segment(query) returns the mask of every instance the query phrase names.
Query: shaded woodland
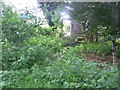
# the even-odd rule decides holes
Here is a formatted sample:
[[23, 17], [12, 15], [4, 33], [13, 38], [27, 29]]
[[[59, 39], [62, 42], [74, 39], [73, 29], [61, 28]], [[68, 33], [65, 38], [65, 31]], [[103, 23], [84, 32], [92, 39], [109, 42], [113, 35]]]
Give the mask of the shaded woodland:
[[[15, 10], [11, 7], [1, 2], [2, 8], [2, 28], [1, 32], [2, 36], [1, 40], [2, 50], [1, 49], [2, 57], [2, 68], [1, 72], [2, 78], [0, 84], [1, 88], [118, 88], [120, 82], [118, 81], [119, 75], [119, 69], [118, 65], [120, 60], [120, 28], [118, 24], [118, 11], [120, 7], [118, 2], [70, 2], [72, 3], [66, 2], [40, 2], [38, 7], [42, 10], [45, 17], [44, 20], [40, 17], [36, 17], [31, 11], [27, 9], [22, 11], [28, 17], [21, 17], [22, 14]], [[79, 37], [74, 38], [70, 36], [66, 36], [63, 29], [65, 26], [63, 22], [65, 20], [61, 18], [61, 12], [69, 15], [70, 16], [69, 20], [75, 20], [81, 27], [82, 32], [81, 32]], [[46, 22], [48, 26], [42, 27]]]

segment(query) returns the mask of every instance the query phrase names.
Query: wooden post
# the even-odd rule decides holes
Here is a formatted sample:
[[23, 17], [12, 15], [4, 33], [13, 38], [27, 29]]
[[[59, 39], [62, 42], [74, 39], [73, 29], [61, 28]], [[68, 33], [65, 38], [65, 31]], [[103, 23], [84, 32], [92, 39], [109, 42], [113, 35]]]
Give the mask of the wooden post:
[[115, 47], [115, 40], [112, 40], [112, 57], [113, 61], [112, 59], [112, 64], [115, 65], [116, 56]]

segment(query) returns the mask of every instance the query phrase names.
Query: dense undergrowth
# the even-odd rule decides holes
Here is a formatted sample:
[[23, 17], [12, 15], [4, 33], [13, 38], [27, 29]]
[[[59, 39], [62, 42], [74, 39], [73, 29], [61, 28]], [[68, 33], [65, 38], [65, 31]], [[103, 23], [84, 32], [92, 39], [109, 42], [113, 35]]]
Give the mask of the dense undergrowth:
[[[41, 62], [40, 58], [36, 64], [35, 61], [31, 67], [32, 68], [26, 68], [22, 67], [24, 64], [21, 67], [21, 69], [13, 70], [7, 70], [3, 72], [3, 77], [4, 87], [7, 88], [11, 87], [12, 88], [70, 88], [74, 87], [89, 88], [114, 88], [118, 87], [118, 71], [117, 66], [112, 66], [107, 69], [103, 70], [102, 70], [96, 66], [96, 62], [92, 61], [89, 61], [83, 58], [82, 55], [80, 56], [68, 49], [63, 49], [55, 54], [54, 53], [55, 58], [53, 59], [46, 57], [46, 58], [41, 64]], [[105, 64], [103, 64], [107, 67], [109, 65]], [[25, 60], [25, 57], [24, 58]]]
[[[84, 53], [79, 54], [76, 52], [81, 52], [79, 51], [84, 49], [82, 45], [74, 47], [61, 47], [65, 45], [64, 44], [59, 38], [57, 42], [55, 38], [49, 38], [45, 36], [38, 36], [40, 37], [35, 37], [30, 39], [26, 44], [27, 49], [26, 47], [25, 49], [24, 46], [19, 47], [24, 49], [18, 53], [14, 51], [14, 54], [18, 54], [19, 55], [15, 57], [21, 59], [15, 59], [14, 57], [13, 61], [9, 61], [5, 62], [3, 60], [3, 71], [4, 69], [3, 76], [3, 87], [6, 88], [55, 88], [70, 88], [74, 87], [89, 88], [114, 88], [118, 87], [118, 71], [117, 66], [111, 66], [110, 68], [108, 65], [103, 63], [106, 67], [109, 67], [108, 69], [102, 70], [101, 69], [97, 67], [96, 62], [92, 61], [89, 61], [83, 58], [84, 57]], [[9, 56], [9, 55], [9, 51], [6, 55], [6, 58], [8, 54], [9, 58], [7, 59], [10, 60], [16, 55], [10, 54], [13, 56]], [[11, 47], [7, 47], [6, 50], [12, 49]], [[52, 44], [55, 43], [57, 44]]]
[[[94, 53], [104, 56], [108, 55], [112, 55], [112, 46], [110, 42], [105, 42], [107, 43], [91, 43], [81, 44], [73, 48], [74, 47], [69, 48], [74, 52], [85, 52]], [[118, 44], [115, 49], [116, 53], [116, 57], [120, 57], [120, 42], [118, 42]]]
[[[84, 53], [79, 54], [76, 52], [82, 52], [85, 50], [89, 52], [93, 51], [98, 53], [99, 54], [104, 54], [106, 55], [111, 53], [111, 48], [109, 45], [95, 44], [91, 44], [81, 45], [73, 47], [67, 47], [67, 41], [62, 39], [61, 37], [55, 35], [55, 32], [48, 28], [49, 29], [38, 27], [36, 27], [32, 24], [28, 24], [26, 23], [21, 19], [17, 17], [10, 18], [13, 16], [9, 15], [12, 12], [5, 12], [5, 15], [3, 21], [3, 32], [2, 59], [2, 79], [1, 86], [4, 88], [76, 88], [117, 88], [118, 86], [118, 69], [116, 65], [108, 68], [104, 70], [102, 70], [96, 66], [96, 62], [84, 59]], [[12, 22], [12, 26], [6, 27], [6, 25], [10, 25]], [[107, 68], [108, 65], [103, 63]], [[16, 22], [13, 23], [13, 18]], [[18, 26], [14, 27], [12, 27], [16, 25]], [[46, 32], [41, 32], [42, 30]], [[18, 19], [19, 21], [18, 23], [17, 21]], [[23, 25], [22, 27], [19, 25]]]

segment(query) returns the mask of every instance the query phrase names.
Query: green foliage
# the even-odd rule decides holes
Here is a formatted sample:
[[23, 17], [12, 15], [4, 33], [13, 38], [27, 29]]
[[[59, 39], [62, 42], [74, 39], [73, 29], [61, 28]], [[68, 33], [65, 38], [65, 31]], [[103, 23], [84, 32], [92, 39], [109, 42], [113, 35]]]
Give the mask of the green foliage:
[[[0, 84], [3, 88], [117, 88], [118, 86], [118, 70], [116, 65], [112, 66], [105, 70], [102, 70], [95, 65], [99, 62], [90, 62], [83, 58], [84, 54], [82, 53], [86, 50], [90, 52], [94, 51], [95, 52], [99, 54], [103, 53], [105, 55], [109, 54], [111, 49], [112, 48], [108, 45], [102, 44], [96, 44], [92, 43], [81, 45], [74, 47], [63, 47], [67, 45], [67, 41], [63, 40], [60, 36], [56, 36], [57, 31], [55, 31], [51, 32], [51, 28], [42, 28], [38, 26], [36, 28], [34, 24], [29, 24], [25, 23], [23, 19], [19, 18], [17, 13], [13, 12], [11, 8], [6, 8], [4, 11], [3, 23], [3, 27], [2, 32], [3, 30], [2, 51], [2, 72], [0, 72], [2, 76], [2, 81]], [[102, 65], [106, 67], [108, 67], [108, 65], [103, 63]], [[118, 49], [119, 51], [119, 47], [115, 47]], [[77, 53], [80, 52], [81, 54]]]
[[[111, 42], [106, 42], [108, 43], [93, 43], [81, 44], [77, 46], [73, 47], [69, 47], [71, 51], [76, 53], [81, 54], [84, 52], [89, 52], [94, 53], [105, 56], [108, 55], [112, 55], [112, 49]], [[115, 49], [116, 50], [116, 54], [118, 58], [120, 55], [120, 49], [119, 42]]]
[[18, 87], [19, 82], [25, 77], [30, 74], [28, 73], [30, 72], [29, 69], [24, 69], [22, 70], [17, 70], [15, 71], [11, 70], [7, 71], [3, 71], [2, 73], [3, 77], [2, 75], [2, 80], [4, 83], [5, 88], [8, 88], [9, 85], [11, 88]]
[[36, 32], [43, 35], [43, 36], [47, 36], [51, 35], [52, 37], [51, 31], [52, 33], [52, 28], [48, 27], [50, 28], [42, 28], [38, 26], [37, 31]]
[[[96, 88], [94, 87], [98, 88], [105, 87], [113, 88], [112, 84], [111, 84], [113, 82], [116, 88], [118, 86], [117, 82], [117, 78], [112, 79], [113, 81], [109, 84], [110, 77], [114, 77], [114, 75], [116, 76], [118, 75], [117, 70], [116, 68], [116, 74], [113, 74], [113, 72], [109, 72], [109, 70], [102, 71], [96, 67], [94, 62], [89, 62], [84, 59], [82, 59], [76, 58], [73, 54], [73, 57], [70, 57], [68, 58], [69, 55], [64, 54], [66, 55], [62, 57], [64, 58], [60, 58], [59, 61], [56, 62], [52, 65], [54, 66], [47, 67], [47, 72], [50, 73], [46, 75], [46, 77], [53, 81], [53, 79], [60, 81], [58, 82], [64, 85], [63, 86], [65, 89], [66, 87], [69, 88], [75, 87], [90, 88]], [[57, 71], [59, 72], [56, 72]]]
[[90, 52], [99, 54], [104, 55], [110, 55], [111, 53], [111, 45], [104, 44], [92, 43], [88, 43], [86, 44], [82, 44], [78, 46], [73, 47], [75, 48], [71, 47], [69, 48], [74, 52], [82, 53], [83, 52]]
[[33, 37], [28, 40], [30, 41], [26, 41], [24, 42], [24, 46], [22, 46], [16, 47], [18, 46], [13, 46], [14, 44], [12, 46], [8, 45], [7, 44], [3, 46], [3, 66], [4, 70], [6, 68], [12, 68], [10, 69], [15, 68], [13, 69], [18, 68], [25, 68], [29, 67], [35, 63], [37, 62], [41, 63], [43, 61], [47, 58], [49, 58], [53, 57], [54, 53], [58, 52], [62, 47], [66, 44], [65, 41], [59, 38], [56, 38], [44, 36], [40, 35], [39, 37]]
[[[76, 20], [81, 24], [82, 24], [84, 33], [90, 42], [93, 41], [94, 36], [98, 36], [97, 37], [102, 35], [107, 41], [112, 41], [117, 39], [120, 38], [120, 32], [118, 24], [118, 12], [119, 6], [118, 2], [98, 2], [100, 3], [92, 2], [81, 2], [83, 3], [79, 2], [79, 3], [74, 2], [69, 5], [74, 9], [72, 10], [70, 10], [70, 14], [72, 18]], [[99, 28], [100, 27], [102, 28]]]
[[43, 2], [39, 3], [40, 8], [43, 10], [43, 15], [44, 13], [46, 20], [47, 18], [48, 24], [48, 25], [54, 29], [62, 28], [63, 26], [63, 22], [59, 19], [61, 18], [60, 13], [63, 8], [64, 8], [64, 4], [66, 3], [63, 2]]
[[85, 45], [86, 49], [86, 51], [90, 52], [94, 52], [98, 54], [106, 55], [110, 55], [112, 50], [111, 45], [102, 44], [98, 44], [90, 43]]
[[2, 48], [3, 68], [4, 70], [9, 69], [19, 69], [31, 67], [31, 65], [38, 62], [40, 63], [48, 58], [51, 58], [54, 54], [55, 53], [61, 49], [61, 48], [67, 44], [66, 41], [58, 37], [54, 38], [53, 32], [50, 31], [53, 29], [49, 28], [42, 28], [39, 26], [35, 27], [35, 26], [36, 25], [28, 23], [30, 24], [24, 22], [24, 19], [21, 19], [17, 13], [12, 11], [12, 8], [8, 7], [4, 7], [5, 11], [4, 9], [3, 25], [3, 29], [2, 27], [3, 34], [2, 43], [3, 43]]
[[[97, 67], [95, 62], [88, 62], [87, 60], [80, 57], [77, 57], [76, 54], [75, 54], [70, 51], [71, 52], [66, 52], [66, 50], [62, 50], [61, 52], [57, 54], [58, 58], [49, 65], [45, 66], [40, 66], [37, 64], [33, 65], [31, 71], [29, 72], [23, 69], [21, 72], [21, 70], [17, 71], [8, 71], [4, 76], [4, 81], [8, 82], [4, 87], [10, 88], [8, 87], [17, 88], [55, 88], [79, 88], [77, 87], [84, 88], [117, 88], [118, 86], [118, 71], [117, 66], [111, 67], [110, 68], [105, 70], [101, 70]], [[8, 81], [7, 77], [10, 77]], [[21, 75], [22, 73], [22, 77]], [[19, 78], [16, 78], [17, 77]]]
[[120, 56], [120, 46], [116, 46], [115, 51], [116, 49], [116, 54], [119, 58]]
[[34, 34], [34, 25], [25, 23], [23, 19], [21, 19], [19, 15], [15, 12], [12, 11], [12, 8], [8, 7], [4, 7], [4, 11], [3, 14], [4, 16], [2, 22], [3, 39], [4, 41], [7, 40], [5, 41], [15, 42], [17, 44], [21, 43], [23, 41], [28, 39], [34, 35], [33, 32]]
[[60, 7], [56, 9], [52, 19], [55, 25], [55, 27], [62, 29], [63, 27], [63, 21], [59, 18], [61, 18], [60, 14], [60, 10], [61, 11], [63, 7]]

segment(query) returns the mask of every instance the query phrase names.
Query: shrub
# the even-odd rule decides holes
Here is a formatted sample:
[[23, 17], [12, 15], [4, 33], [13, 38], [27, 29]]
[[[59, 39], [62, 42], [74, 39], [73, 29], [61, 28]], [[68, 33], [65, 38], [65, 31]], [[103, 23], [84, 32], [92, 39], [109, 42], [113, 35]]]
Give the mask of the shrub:
[[79, 44], [81, 45], [74, 47], [76, 48], [73, 48], [75, 52], [91, 52], [103, 55], [110, 55], [112, 52], [111, 45], [104, 44], [92, 43], [89, 43], [85, 44]]
[[53, 58], [54, 54], [55, 53], [61, 49], [62, 47], [66, 45], [66, 41], [61, 39], [62, 38], [56, 37], [57, 38], [52, 37], [52, 35], [49, 36], [50, 31], [51, 33], [51, 28], [42, 28], [39, 26], [35, 27], [35, 25], [30, 23], [25, 23], [23, 19], [20, 18], [19, 14], [15, 13], [17, 12], [12, 11], [12, 8], [5, 6], [4, 5], [4, 10], [3, 14], [4, 14], [3, 18], [3, 22], [2, 26], [3, 34], [2, 43], [3, 41], [2, 50], [3, 68], [4, 70], [9, 69], [18, 69], [32, 67], [30, 66], [37, 62], [41, 63], [48, 58]]
[[[94, 62], [88, 62], [87, 60], [80, 58], [76, 57], [76, 55], [74, 55], [74, 54], [69, 52], [69, 53], [64, 54], [63, 57], [59, 58], [58, 59], [54, 64], [51, 65], [53, 66], [46, 67], [47, 72], [46, 77], [47, 79], [54, 81], [52, 80], [56, 80], [60, 82], [57, 82], [62, 84], [64, 88], [80, 87], [85, 88], [104, 88], [102, 87], [113, 88], [118, 87], [118, 83], [117, 78], [118, 80], [118, 73], [117, 68], [116, 66], [105, 70], [101, 70], [96, 66]], [[111, 80], [111, 77], [115, 77], [114, 76], [116, 77]], [[108, 82], [112, 81], [111, 82], [111, 83]], [[72, 56], [70, 55], [72, 54]]]
[[15, 13], [17, 12], [12, 11], [12, 8], [10, 7], [4, 6], [4, 10], [3, 15], [4, 15], [2, 20], [2, 24], [3, 38], [2, 38], [5, 43], [5, 41], [10, 42], [12, 42], [18, 45], [19, 44], [25, 40], [27, 40], [31, 37], [34, 36], [35, 33], [33, 32], [35, 32], [34, 29], [35, 28], [34, 25], [33, 25], [29, 23], [30, 24], [25, 23], [23, 19], [21, 18], [20, 18], [19, 14]]
[[[58, 58], [53, 62], [50, 65], [44, 66], [43, 67], [36, 64], [33, 65], [30, 73], [28, 72], [24, 73], [24, 70], [16, 72], [14, 70], [12, 74], [11, 72], [4, 77], [10, 77], [10, 79], [9, 80], [10, 84], [6, 85], [3, 86], [6, 87], [11, 88], [9, 87], [18, 88], [117, 88], [118, 86], [118, 71], [117, 66], [111, 67], [105, 70], [101, 70], [101, 69], [97, 67], [95, 62], [88, 62], [87, 60], [76, 56], [76, 54], [74, 54], [71, 52], [67, 52], [61, 51], [61, 53], [58, 53]], [[20, 79], [14, 78], [16, 77], [22, 78]], [[22, 76], [19, 75], [21, 73]], [[18, 83], [19, 80], [19, 85]], [[18, 72], [19, 74], [17, 74]], [[13, 76], [11, 77], [9, 76]]]
[[13, 44], [5, 43], [7, 44], [3, 45], [3, 68], [6, 69], [16, 69], [31, 67], [31, 65], [32, 65], [37, 62], [37, 63], [41, 63], [42, 65], [42, 61], [46, 60], [48, 58], [52, 59], [54, 58], [54, 54], [59, 51], [60, 51], [60, 49], [64, 46], [65, 42], [65, 41], [59, 38], [56, 38], [44, 36], [40, 35], [39, 37], [31, 37], [29, 41], [24, 41], [23, 45], [25, 46], [20, 45], [18, 46], [17, 46]]

